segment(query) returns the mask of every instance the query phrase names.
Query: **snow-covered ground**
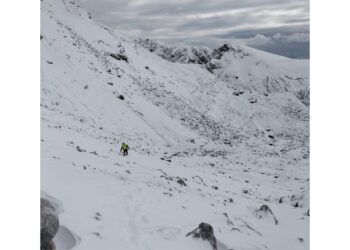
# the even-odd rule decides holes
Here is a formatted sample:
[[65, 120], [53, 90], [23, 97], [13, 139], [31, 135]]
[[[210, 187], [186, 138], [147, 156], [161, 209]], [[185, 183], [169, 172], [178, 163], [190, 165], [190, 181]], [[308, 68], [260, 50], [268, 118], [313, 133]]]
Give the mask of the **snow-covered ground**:
[[[61, 228], [55, 239], [58, 250], [71, 249], [126, 249], [175, 249], [211, 249], [209, 242], [185, 237], [186, 233], [197, 227], [200, 222], [207, 222], [213, 226], [219, 249], [251, 250], [256, 249], [309, 249], [309, 152], [308, 61], [290, 59], [249, 48], [232, 45], [234, 49], [212, 52], [208, 65], [194, 63], [170, 61], [147, 49], [139, 43], [122, 36], [90, 18], [88, 13], [69, 1], [57, 0], [43, 0], [41, 4], [41, 14], [41, 181], [42, 191], [59, 203]], [[131, 149], [128, 157], [118, 154], [122, 142], [128, 143]], [[257, 210], [264, 204], [270, 208], [274, 215]]]

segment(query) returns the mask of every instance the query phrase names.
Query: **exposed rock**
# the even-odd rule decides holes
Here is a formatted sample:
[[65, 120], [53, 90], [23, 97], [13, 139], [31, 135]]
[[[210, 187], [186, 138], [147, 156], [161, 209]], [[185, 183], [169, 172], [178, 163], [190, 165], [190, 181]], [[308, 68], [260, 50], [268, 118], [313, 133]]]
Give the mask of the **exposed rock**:
[[225, 211], [223, 214], [227, 220], [227, 222], [226, 220], [227, 225], [232, 226], [233, 224], [233, 223], [229, 218], [227, 213]]
[[309, 106], [310, 104], [310, 90], [308, 89], [302, 89], [297, 92], [296, 96], [304, 105]]
[[143, 47], [163, 58], [171, 62], [187, 63], [192, 64], [199, 64], [206, 65], [210, 60], [210, 53], [209, 49], [201, 46], [192, 47], [188, 46], [184, 46], [168, 47], [160, 42], [154, 41], [150, 39], [138, 39], [134, 41], [139, 44]]
[[118, 95], [118, 97], [120, 100], [124, 100], [126, 98], [122, 95]]
[[41, 250], [53, 250], [55, 249], [55, 245], [53, 241], [52, 241], [54, 237], [58, 231], [59, 225], [58, 214], [55, 208], [47, 199], [41, 198], [40, 204], [41, 214]]
[[223, 142], [224, 144], [232, 146], [230, 145], [232, 145], [229, 139], [225, 138], [224, 137]]
[[213, 228], [210, 224], [204, 223], [203, 222], [199, 224], [198, 228], [197, 228], [186, 234], [186, 237], [191, 235], [194, 238], [201, 238], [204, 240], [205, 240], [209, 241], [213, 248], [213, 250], [217, 250], [217, 248], [216, 237], [215, 237]]
[[102, 237], [100, 233], [98, 232], [94, 232], [91, 234], [93, 234], [97, 237], [101, 239], [102, 239]]
[[177, 183], [178, 183], [182, 186], [187, 186], [187, 185], [184, 179], [183, 179], [179, 177], [176, 178], [178, 178]]
[[54, 240], [50, 241], [47, 247], [41, 250], [56, 250], [56, 247], [54, 241], [52, 241]]
[[223, 44], [222, 46], [218, 48], [213, 50], [212, 54], [212, 58], [218, 59], [222, 59], [221, 58], [224, 54], [225, 53], [229, 51], [236, 52], [236, 51], [231, 45], [227, 44]]
[[87, 151], [83, 149], [79, 146], [76, 146], [77, 151], [81, 152], [85, 152]]
[[108, 55], [112, 56], [111, 57], [117, 60], [122, 60], [128, 63], [128, 57], [122, 53], [119, 53], [113, 54], [112, 53]]
[[244, 189], [241, 191], [245, 194], [248, 194], [249, 192], [249, 190], [245, 189]]
[[257, 103], [257, 98], [251, 97], [250, 99], [249, 97], [249, 102], [253, 104], [253, 103]]
[[269, 218], [267, 217], [272, 217], [276, 226], [278, 223], [278, 221], [272, 211], [268, 206], [264, 204], [264, 205], [261, 206], [256, 212], [257, 217], [260, 219]]
[[164, 192], [163, 193], [163, 194], [168, 196], [171, 197], [174, 195], [172, 193]]

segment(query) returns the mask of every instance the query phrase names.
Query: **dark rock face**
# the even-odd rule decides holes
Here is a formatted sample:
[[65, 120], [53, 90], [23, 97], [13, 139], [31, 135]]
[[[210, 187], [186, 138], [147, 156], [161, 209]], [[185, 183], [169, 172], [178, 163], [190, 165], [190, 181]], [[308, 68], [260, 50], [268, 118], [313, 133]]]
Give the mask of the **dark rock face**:
[[275, 224], [276, 226], [278, 223], [278, 221], [271, 209], [266, 205], [265, 204], [261, 206], [256, 212], [256, 214], [259, 219], [263, 219], [268, 217], [272, 217]]
[[109, 55], [113, 58], [117, 60], [122, 60], [126, 62], [127, 64], [128, 62], [128, 58], [125, 54], [121, 53], [114, 53], [116, 54], [110, 53]]
[[59, 225], [58, 215], [56, 210], [54, 206], [47, 200], [43, 198], [41, 198], [41, 202], [40, 206], [41, 210], [41, 250], [53, 250], [55, 249], [55, 245], [53, 241], [52, 240], [58, 231]]
[[[197, 64], [202, 65], [211, 73], [215, 72], [212, 70], [223, 68], [222, 64], [217, 60], [221, 60], [225, 53], [229, 53], [238, 54], [242, 59], [250, 54], [244, 53], [240, 47], [234, 47], [229, 44], [225, 44], [213, 50], [202, 46], [179, 46], [169, 47], [159, 42], [148, 39], [138, 39], [134, 41], [151, 52], [171, 62], [176, 62], [186, 64]], [[235, 76], [236, 81], [240, 77]]]
[[[168, 47], [156, 41], [148, 39], [137, 39], [136, 42], [151, 52], [153, 52], [165, 59], [172, 62], [176, 62], [194, 64], [201, 64], [205, 65], [209, 64], [212, 58], [216, 59], [220, 59], [226, 52], [234, 52], [238, 51], [229, 44], [225, 44], [218, 48], [212, 51], [207, 48], [199, 46], [195, 47]], [[210, 69], [217, 68], [214, 66], [209, 66]]]
[[172, 62], [176, 62], [192, 64], [202, 64], [204, 65], [208, 63], [210, 59], [210, 52], [207, 48], [199, 46], [197, 47], [186, 47], [188, 46], [181, 47], [168, 47], [164, 45], [159, 42], [148, 39], [138, 39], [134, 41], [139, 44], [143, 47], [163, 58], [167, 60]]
[[298, 91], [296, 97], [297, 95], [297, 97], [304, 105], [309, 106], [310, 104], [310, 90], [308, 89], [302, 89]]
[[213, 248], [213, 250], [217, 250], [217, 248], [216, 237], [215, 237], [213, 228], [210, 224], [204, 223], [203, 222], [199, 224], [198, 228], [197, 228], [186, 234], [186, 237], [192, 235], [193, 238], [201, 238], [204, 240], [208, 240], [212, 246]]
[[179, 177], [178, 178], [177, 183], [178, 183], [182, 186], [187, 186], [187, 185], [184, 179], [183, 179]]
[[225, 52], [227, 52], [231, 51], [236, 52], [236, 51], [231, 45], [227, 44], [223, 44], [222, 46], [218, 48], [213, 50], [212, 54], [212, 58], [219, 59], [221, 59]]
[[47, 250], [56, 250], [56, 247], [54, 241], [50, 241], [50, 242], [46, 248], [44, 249]]
[[83, 149], [79, 146], [76, 146], [77, 151], [81, 152], [85, 152], [87, 151]]

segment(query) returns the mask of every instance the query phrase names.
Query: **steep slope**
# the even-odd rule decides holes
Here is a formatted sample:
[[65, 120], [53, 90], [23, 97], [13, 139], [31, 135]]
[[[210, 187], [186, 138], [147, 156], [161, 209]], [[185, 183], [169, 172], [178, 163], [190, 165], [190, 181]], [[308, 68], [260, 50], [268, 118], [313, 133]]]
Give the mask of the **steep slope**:
[[[63, 235], [71, 235], [57, 240], [61, 249], [165, 249], [210, 249], [209, 243], [184, 237], [186, 233], [203, 221], [212, 224], [219, 243], [219, 249], [308, 249], [308, 243], [308, 108], [297, 95], [299, 89], [308, 89], [306, 75], [308, 67], [304, 62], [282, 58], [248, 48], [240, 52], [225, 53], [209, 61], [221, 66], [208, 72], [207, 63], [191, 62], [183, 51], [178, 62], [163, 58], [91, 19], [89, 14], [71, 2], [43, 0], [41, 4], [41, 60], [42, 190], [62, 203], [61, 223]], [[264, 204], [268, 205], [278, 220], [278, 224], [257, 210]], [[128, 158], [118, 155], [119, 145], [126, 141], [132, 149]], [[283, 87], [273, 85], [281, 74], [288, 79]], [[263, 82], [266, 72], [275, 80]], [[238, 79], [227, 78], [225, 74], [238, 75]]]

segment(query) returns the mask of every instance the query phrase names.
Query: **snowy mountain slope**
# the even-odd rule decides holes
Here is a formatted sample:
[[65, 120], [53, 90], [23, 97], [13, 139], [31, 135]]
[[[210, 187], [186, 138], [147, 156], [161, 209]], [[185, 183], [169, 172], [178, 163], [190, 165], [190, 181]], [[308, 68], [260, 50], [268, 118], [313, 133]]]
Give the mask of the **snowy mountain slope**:
[[[41, 60], [42, 190], [61, 202], [64, 210], [60, 215], [63, 234], [57, 240], [61, 249], [102, 249], [210, 249], [210, 243], [183, 237], [203, 221], [212, 224], [221, 249], [307, 249], [309, 240], [308, 193], [308, 107], [297, 94], [300, 89], [308, 91], [307, 62], [279, 57], [245, 47], [242, 52], [224, 53], [212, 62], [222, 66], [209, 72], [204, 64], [168, 61], [91, 19], [89, 14], [71, 2], [43, 0], [41, 6]], [[132, 149], [128, 158], [117, 155], [121, 142], [127, 142]], [[278, 221], [277, 226], [270, 216], [257, 211], [263, 204], [269, 205]], [[232, 80], [225, 75], [239, 75], [238, 79]], [[284, 74], [284, 82], [276, 79]], [[270, 78], [264, 83], [266, 73]]]
[[257, 50], [246, 46], [225, 44], [213, 50], [203, 47], [188, 47], [181, 46], [167, 47], [159, 42], [148, 39], [138, 39], [134, 41], [160, 57], [172, 62], [186, 63], [205, 64], [207, 69], [214, 74], [220, 79], [227, 82], [230, 88], [245, 88], [251, 90], [257, 90], [261, 94], [265, 94], [276, 92], [289, 92], [295, 94], [304, 104], [309, 105], [309, 60], [297, 60], [284, 57]]

